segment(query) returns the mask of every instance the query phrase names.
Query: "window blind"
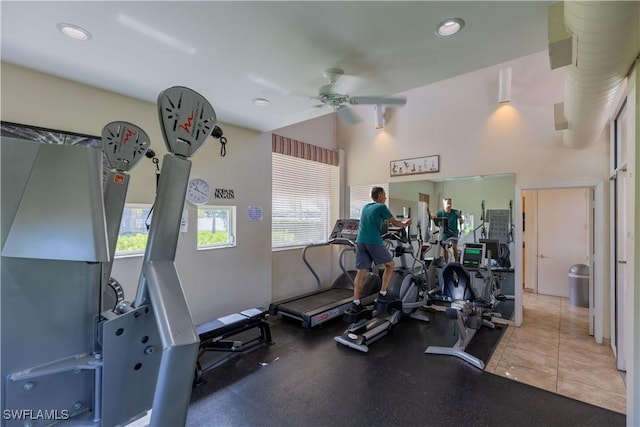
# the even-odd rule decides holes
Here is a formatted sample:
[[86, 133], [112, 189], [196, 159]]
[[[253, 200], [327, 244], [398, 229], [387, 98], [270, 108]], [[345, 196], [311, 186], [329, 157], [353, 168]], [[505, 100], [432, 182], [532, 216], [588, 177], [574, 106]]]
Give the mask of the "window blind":
[[281, 248], [298, 246], [327, 241], [330, 233], [330, 217], [331, 197], [334, 186], [332, 179], [333, 165], [272, 152], [272, 248]]
[[350, 187], [349, 196], [349, 210], [350, 218], [356, 219], [360, 219], [361, 210], [363, 206], [371, 202], [372, 202], [371, 195], [371, 189], [376, 186], [383, 187], [388, 197], [388, 184], [373, 184], [371, 185], [355, 185]]

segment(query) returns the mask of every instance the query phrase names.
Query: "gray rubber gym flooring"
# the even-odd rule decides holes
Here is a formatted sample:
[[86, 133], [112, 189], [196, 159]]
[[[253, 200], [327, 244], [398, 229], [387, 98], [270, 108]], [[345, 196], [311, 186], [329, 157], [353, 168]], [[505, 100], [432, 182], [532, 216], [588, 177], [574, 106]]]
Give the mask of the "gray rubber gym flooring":
[[[248, 353], [236, 355], [205, 374], [205, 384], [194, 388], [186, 425], [194, 427], [217, 426], [310, 426], [608, 426], [625, 426], [624, 415], [558, 395], [482, 371], [457, 358], [423, 353], [428, 345], [452, 345], [456, 340], [453, 331], [453, 322], [445, 318], [444, 313], [424, 311], [431, 319], [429, 324], [406, 318], [396, 325], [390, 334], [372, 344], [367, 354], [336, 344], [332, 337], [342, 334], [347, 324], [338, 319], [315, 329], [302, 329], [297, 322], [278, 316], [271, 316], [274, 345], [259, 347]], [[503, 331], [481, 328], [466, 351], [487, 362]]]

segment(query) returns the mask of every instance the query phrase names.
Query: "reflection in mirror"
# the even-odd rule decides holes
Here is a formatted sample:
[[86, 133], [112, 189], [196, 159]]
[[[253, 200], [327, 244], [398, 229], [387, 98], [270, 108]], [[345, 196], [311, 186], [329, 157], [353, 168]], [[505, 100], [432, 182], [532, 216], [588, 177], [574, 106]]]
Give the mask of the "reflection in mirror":
[[413, 219], [412, 233], [419, 234], [422, 238], [424, 251], [422, 257], [434, 265], [430, 272], [431, 286], [438, 286], [442, 283], [441, 272], [443, 266], [442, 251], [447, 250], [439, 244], [439, 229], [428, 214], [434, 214], [443, 207], [443, 198], [452, 198], [452, 208], [460, 211], [464, 221], [460, 228], [458, 247], [461, 253], [465, 243], [484, 243], [495, 251], [495, 244], [499, 242], [500, 255], [492, 254], [493, 260], [487, 260], [487, 266], [491, 266], [489, 278], [474, 284], [482, 298], [487, 300], [496, 299], [496, 307], [502, 306], [503, 316], [509, 319], [513, 319], [514, 272], [512, 268], [514, 261], [513, 225], [514, 221], [515, 175], [510, 174], [454, 178], [448, 179], [390, 183], [388, 191], [388, 204], [391, 211], [397, 215], [410, 211]]

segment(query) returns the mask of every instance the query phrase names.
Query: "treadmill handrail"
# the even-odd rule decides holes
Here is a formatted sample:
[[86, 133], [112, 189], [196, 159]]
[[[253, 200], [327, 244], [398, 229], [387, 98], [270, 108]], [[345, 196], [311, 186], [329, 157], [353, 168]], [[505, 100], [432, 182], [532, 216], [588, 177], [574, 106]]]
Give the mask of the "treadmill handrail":
[[355, 283], [352, 277], [349, 273], [344, 264], [344, 256], [345, 252], [349, 251], [353, 251], [355, 253], [356, 250], [355, 247], [346, 247], [342, 249], [341, 248], [339, 255], [339, 266], [341, 269], [343, 273], [349, 280], [354, 288], [355, 290]]
[[[334, 238], [327, 241], [328, 242], [310, 244], [304, 247], [302, 254], [302, 258], [304, 263], [311, 272], [316, 280], [318, 290], [322, 287], [320, 279], [318, 275], [311, 265], [307, 259], [306, 254], [308, 249], [313, 247], [317, 247], [326, 246], [334, 244], [350, 246], [355, 248], [355, 243], [349, 239], [341, 238]], [[345, 272], [345, 270], [342, 264], [341, 267]]]
[[330, 239], [329, 239], [327, 243], [330, 244], [339, 244], [344, 245], [351, 246], [355, 248], [355, 242], [350, 239], [349, 239], [342, 237], [338, 237]]

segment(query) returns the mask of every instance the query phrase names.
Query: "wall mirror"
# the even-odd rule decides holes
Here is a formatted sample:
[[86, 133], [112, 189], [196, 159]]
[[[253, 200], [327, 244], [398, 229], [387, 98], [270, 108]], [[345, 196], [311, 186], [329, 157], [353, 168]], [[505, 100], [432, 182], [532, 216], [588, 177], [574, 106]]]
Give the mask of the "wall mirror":
[[[410, 211], [416, 225], [419, 220], [422, 228], [428, 223], [426, 219], [426, 206], [433, 213], [442, 208], [442, 199], [448, 197], [452, 199], [453, 208], [461, 211], [465, 219], [463, 234], [463, 241], [481, 238], [483, 214], [483, 202], [485, 213], [489, 210], [508, 210], [513, 207], [515, 195], [515, 174], [503, 174], [468, 177], [463, 177], [435, 180], [427, 180], [393, 183], [389, 183], [388, 203], [392, 212], [397, 215], [406, 214]], [[485, 220], [485, 229], [489, 227]]]
[[[395, 215], [411, 215], [413, 222], [412, 233], [418, 234], [418, 224], [425, 244], [431, 241], [432, 245], [428, 252], [424, 254], [425, 258], [436, 258], [442, 254], [438, 252], [438, 228], [428, 219], [427, 210], [435, 213], [442, 208], [442, 198], [451, 198], [453, 208], [461, 211], [465, 220], [459, 242], [459, 249], [466, 243], [478, 243], [480, 239], [500, 237], [500, 242], [507, 244], [509, 268], [500, 268], [494, 263], [493, 276], [500, 280], [499, 284], [488, 285], [482, 281], [474, 285], [485, 298], [491, 294], [507, 298], [496, 305], [497, 311], [507, 319], [513, 319], [514, 313], [515, 274], [513, 268], [515, 264], [513, 236], [513, 230], [515, 206], [515, 174], [510, 174], [461, 177], [388, 183], [388, 205]], [[441, 272], [432, 272], [432, 279], [441, 280]]]

